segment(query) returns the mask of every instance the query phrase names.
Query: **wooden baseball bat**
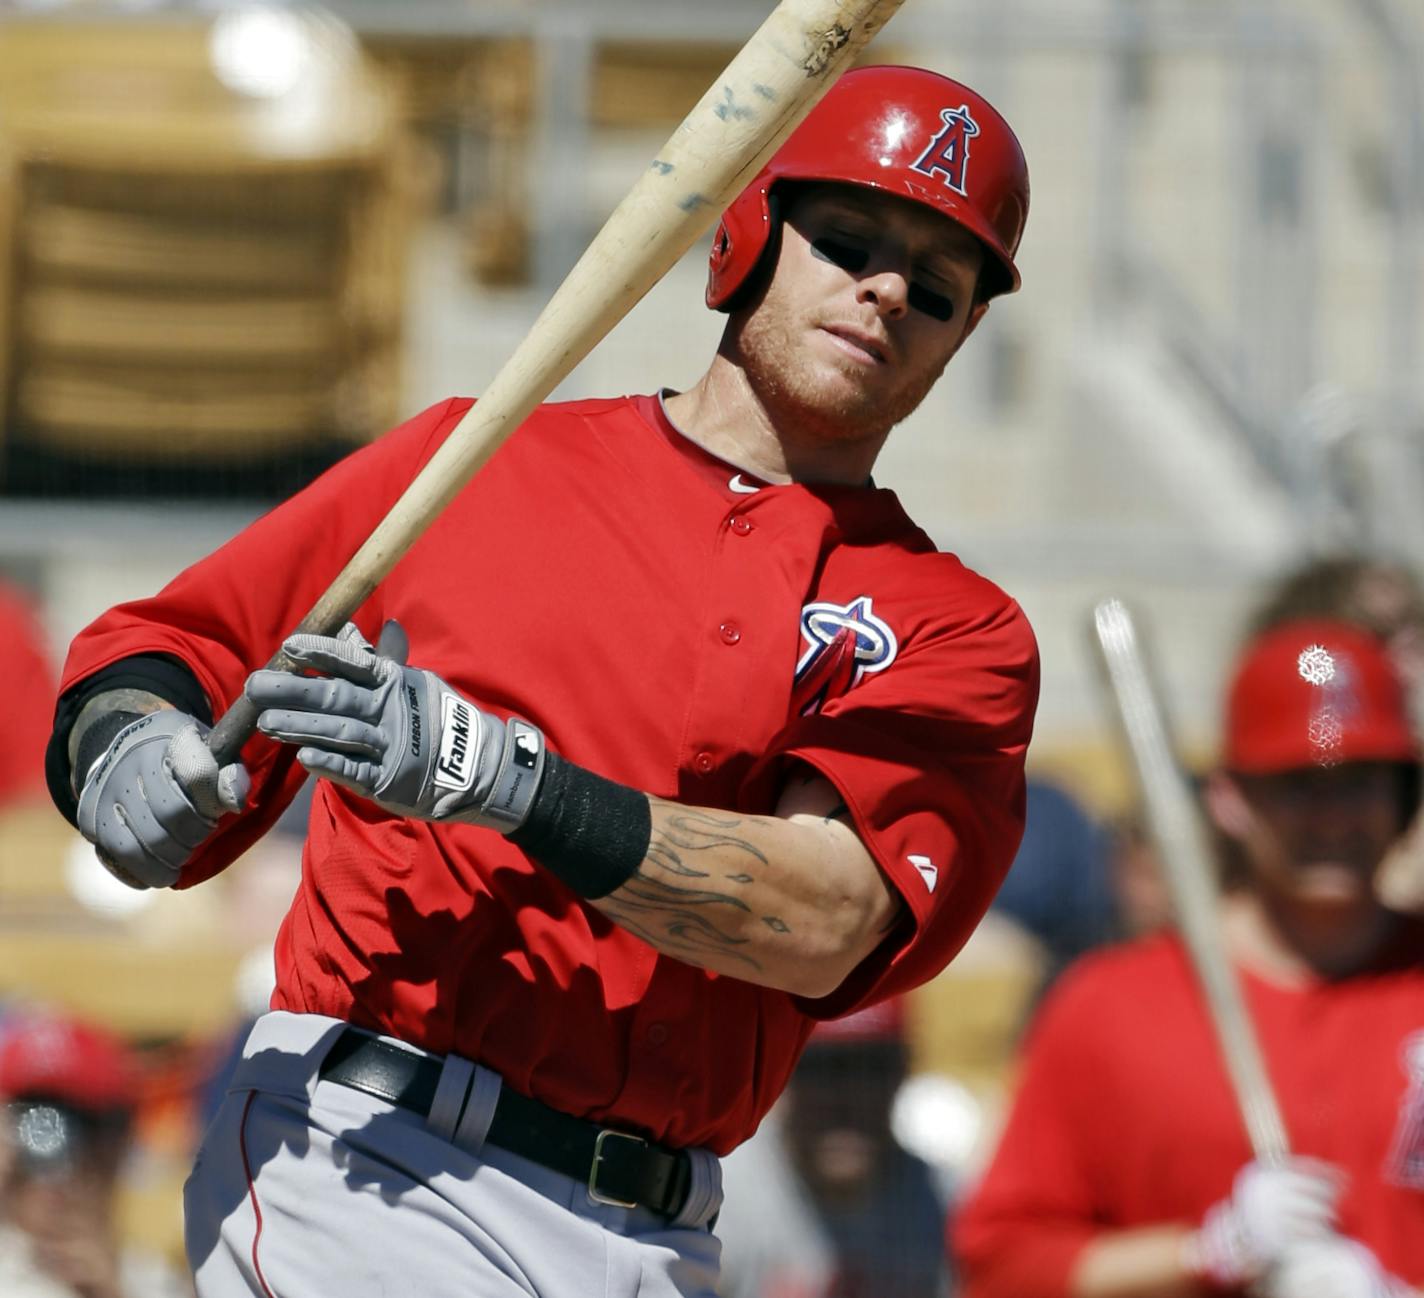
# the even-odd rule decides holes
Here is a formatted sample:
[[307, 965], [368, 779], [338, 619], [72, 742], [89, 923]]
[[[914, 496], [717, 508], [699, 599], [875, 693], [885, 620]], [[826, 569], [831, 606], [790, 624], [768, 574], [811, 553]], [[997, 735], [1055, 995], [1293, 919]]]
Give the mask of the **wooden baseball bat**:
[[[510, 434], [714, 222], [865, 45], [896, 12], [904, 0], [782, 0], [678, 128], [601, 229], [487, 389], [296, 628], [299, 633], [333, 634], [345, 623], [417, 539]], [[208, 743], [221, 762], [233, 761], [256, 725], [257, 710], [240, 697], [212, 730]], [[292, 665], [279, 651], [268, 666], [286, 668]]]
[[1132, 617], [1121, 601], [1110, 598], [1094, 606], [1095, 644], [1103, 665], [1139, 784], [1151, 836], [1160, 858], [1178, 922], [1205, 999], [1252, 1148], [1259, 1159], [1282, 1160], [1289, 1152], [1286, 1130], [1220, 930], [1219, 897], [1210, 842], [1195, 795], [1174, 756], [1161, 704], [1148, 669]]

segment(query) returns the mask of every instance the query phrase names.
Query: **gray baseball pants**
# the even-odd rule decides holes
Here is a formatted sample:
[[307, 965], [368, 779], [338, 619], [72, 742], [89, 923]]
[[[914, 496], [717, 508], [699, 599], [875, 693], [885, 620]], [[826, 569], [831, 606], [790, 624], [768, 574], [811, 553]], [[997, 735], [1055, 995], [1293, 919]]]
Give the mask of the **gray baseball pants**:
[[694, 1150], [692, 1188], [680, 1217], [672, 1224], [644, 1208], [627, 1209], [591, 1200], [586, 1184], [483, 1142], [500, 1086], [498, 1075], [455, 1056], [447, 1058], [428, 1119], [317, 1075], [321, 1061], [346, 1024], [323, 1016], [273, 1012], [256, 1023], [220, 1110], [206, 1133], [185, 1190], [185, 1238], [199, 1298], [324, 1298], [337, 1294], [361, 1298], [715, 1298], [721, 1246], [708, 1227], [721, 1204], [720, 1165], [708, 1151]]

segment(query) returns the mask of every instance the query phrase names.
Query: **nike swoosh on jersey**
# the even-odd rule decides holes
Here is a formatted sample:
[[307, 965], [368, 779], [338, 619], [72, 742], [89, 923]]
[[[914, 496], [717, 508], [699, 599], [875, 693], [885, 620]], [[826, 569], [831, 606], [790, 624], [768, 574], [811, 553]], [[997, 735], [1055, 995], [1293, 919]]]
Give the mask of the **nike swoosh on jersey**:
[[742, 477], [741, 473], [737, 473], [728, 481], [728, 486], [731, 491], [741, 494], [752, 494], [760, 490], [759, 486], [745, 482]]

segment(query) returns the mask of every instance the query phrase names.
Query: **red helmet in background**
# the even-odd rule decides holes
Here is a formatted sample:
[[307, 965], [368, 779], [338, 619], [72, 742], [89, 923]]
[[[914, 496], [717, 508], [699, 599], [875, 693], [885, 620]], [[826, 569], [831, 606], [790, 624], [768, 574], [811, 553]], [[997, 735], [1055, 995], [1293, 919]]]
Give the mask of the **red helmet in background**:
[[1224, 766], [1244, 774], [1262, 774], [1355, 761], [1389, 761], [1418, 764], [1420, 749], [1411, 725], [1404, 690], [1382, 642], [1354, 625], [1323, 619], [1291, 621], [1268, 630], [1246, 647], [1229, 690], [1225, 728]]
[[987, 253], [981, 284], [981, 300], [1016, 290], [1021, 280], [1014, 263], [1029, 206], [1029, 182], [1023, 151], [1008, 124], [982, 97], [959, 83], [924, 69], [873, 65], [843, 75], [724, 214], [713, 241], [706, 298], [708, 306], [724, 310], [751, 275], [773, 238], [775, 217], [770, 199], [774, 186], [783, 181], [839, 182], [884, 191], [938, 211], [980, 239]]
[[139, 1076], [133, 1052], [119, 1036], [98, 1024], [88, 1023], [56, 1011], [26, 1008], [14, 1011], [0, 1025], [0, 1100], [45, 1098], [88, 1111], [131, 1110], [139, 1101]]

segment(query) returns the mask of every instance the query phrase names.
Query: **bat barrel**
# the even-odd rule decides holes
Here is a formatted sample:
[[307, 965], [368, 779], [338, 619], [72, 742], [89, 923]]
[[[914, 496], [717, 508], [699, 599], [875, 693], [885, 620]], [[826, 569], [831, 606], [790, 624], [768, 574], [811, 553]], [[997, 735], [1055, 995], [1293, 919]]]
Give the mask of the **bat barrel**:
[[[338, 630], [506, 438], [700, 237], [899, 7], [904, 0], [783, 0], [716, 80], [613, 213], [493, 381], [345, 567], [297, 629], [326, 635]], [[256, 717], [241, 699], [220, 720], [209, 739], [213, 750], [233, 759], [252, 732]]]

